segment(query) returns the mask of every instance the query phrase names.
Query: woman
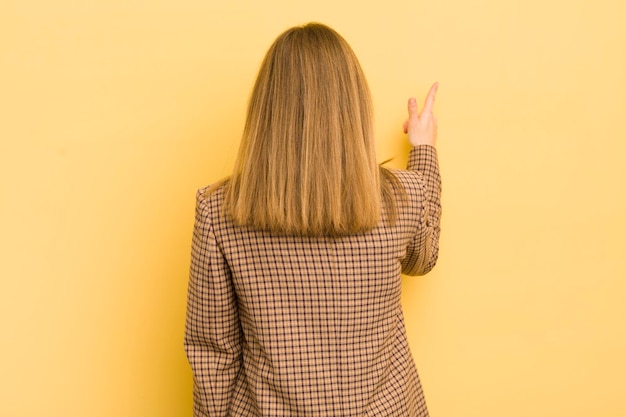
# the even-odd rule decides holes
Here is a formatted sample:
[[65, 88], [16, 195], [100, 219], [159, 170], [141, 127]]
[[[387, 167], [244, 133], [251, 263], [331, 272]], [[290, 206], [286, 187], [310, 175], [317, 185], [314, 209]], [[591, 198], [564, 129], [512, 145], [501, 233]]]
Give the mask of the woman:
[[435, 148], [436, 120], [432, 113], [437, 83], [431, 89], [420, 114], [415, 99], [410, 99], [404, 129], [412, 146], [407, 169], [391, 171], [378, 167], [375, 156], [370, 93], [356, 57], [344, 39], [331, 28], [317, 23], [289, 29], [277, 38], [264, 59], [252, 93], [238, 158], [231, 178], [198, 192], [189, 286], [185, 346], [194, 377], [194, 416], [428, 416], [421, 385], [407, 342], [400, 301], [401, 273], [416, 275], [428, 273], [437, 261], [440, 212], [440, 181]]

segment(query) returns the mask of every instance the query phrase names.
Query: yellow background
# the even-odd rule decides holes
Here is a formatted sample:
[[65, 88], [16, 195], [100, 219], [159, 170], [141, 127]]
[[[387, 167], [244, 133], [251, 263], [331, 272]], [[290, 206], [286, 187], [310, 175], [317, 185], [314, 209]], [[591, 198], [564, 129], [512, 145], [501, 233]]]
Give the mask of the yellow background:
[[371, 85], [376, 111], [379, 160], [395, 157], [393, 164], [403, 166], [408, 149], [401, 131], [407, 97], [416, 94], [421, 102], [431, 82], [440, 81], [436, 110], [439, 121], [439, 148], [444, 184], [444, 213], [439, 266], [428, 277], [404, 280], [404, 301], [410, 341], [433, 417], [626, 416], [626, 207], [626, 8], [622, 0], [329, 1], [71, 0], [0, 2], [0, 416], [35, 416], [146, 417], [191, 415], [191, 375], [181, 348], [195, 189], [229, 174], [237, 150], [247, 98], [262, 56], [273, 39], [289, 26], [315, 20], [334, 26], [356, 50]]

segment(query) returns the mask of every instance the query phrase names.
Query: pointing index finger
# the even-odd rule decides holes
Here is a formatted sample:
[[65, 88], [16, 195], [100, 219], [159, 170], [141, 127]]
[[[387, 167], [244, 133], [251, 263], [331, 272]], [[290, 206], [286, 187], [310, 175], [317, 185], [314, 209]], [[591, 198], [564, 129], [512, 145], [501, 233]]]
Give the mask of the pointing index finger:
[[426, 112], [427, 113], [432, 113], [432, 109], [434, 104], [435, 96], [436, 92], [438, 88], [438, 82], [435, 82], [431, 87], [427, 96], [424, 107], [422, 113]]

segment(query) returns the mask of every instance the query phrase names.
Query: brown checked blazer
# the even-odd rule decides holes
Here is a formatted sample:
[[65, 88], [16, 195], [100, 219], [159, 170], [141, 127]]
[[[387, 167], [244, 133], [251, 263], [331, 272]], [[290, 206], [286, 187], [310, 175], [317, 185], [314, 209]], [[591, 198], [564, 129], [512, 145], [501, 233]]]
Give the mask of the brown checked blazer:
[[342, 237], [302, 237], [278, 235], [236, 226], [222, 214], [223, 188], [205, 196], [204, 189], [198, 192], [192, 251], [185, 336], [185, 348], [194, 376], [194, 416], [233, 417], [285, 416], [374, 417], [427, 416], [428, 412], [419, 378], [408, 346], [400, 301], [401, 274], [416, 275], [427, 273], [435, 264], [438, 254], [441, 185], [435, 147], [422, 145], [411, 149], [407, 170], [393, 171], [404, 187], [408, 198], [397, 198], [398, 219], [393, 226], [384, 221], [367, 233]]

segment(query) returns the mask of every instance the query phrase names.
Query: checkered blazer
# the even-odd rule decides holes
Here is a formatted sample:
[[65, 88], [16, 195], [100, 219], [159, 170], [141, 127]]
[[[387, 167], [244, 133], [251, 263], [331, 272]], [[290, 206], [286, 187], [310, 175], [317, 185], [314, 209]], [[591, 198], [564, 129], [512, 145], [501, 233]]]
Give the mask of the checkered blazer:
[[194, 375], [194, 416], [231, 417], [283, 416], [374, 417], [427, 416], [428, 412], [419, 378], [408, 346], [401, 306], [401, 273], [416, 275], [427, 273], [437, 261], [440, 214], [440, 178], [435, 147], [422, 145], [410, 150], [408, 169], [393, 171], [404, 187], [409, 198], [398, 198], [398, 220], [393, 226], [383, 222], [367, 233], [342, 237], [305, 237], [283, 236], [236, 226], [222, 214], [223, 188], [206, 196], [203, 189], [198, 192], [192, 250], [185, 336], [185, 350]]

